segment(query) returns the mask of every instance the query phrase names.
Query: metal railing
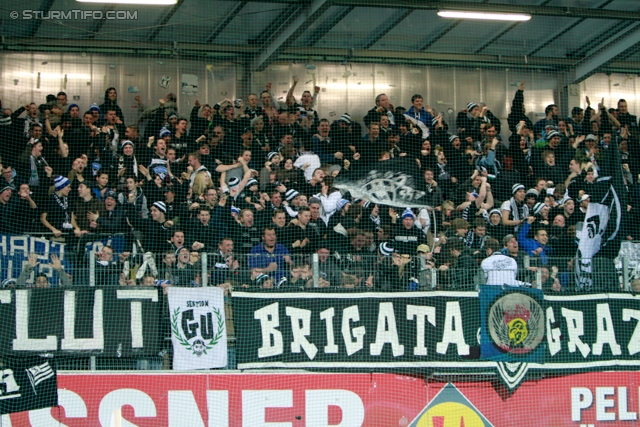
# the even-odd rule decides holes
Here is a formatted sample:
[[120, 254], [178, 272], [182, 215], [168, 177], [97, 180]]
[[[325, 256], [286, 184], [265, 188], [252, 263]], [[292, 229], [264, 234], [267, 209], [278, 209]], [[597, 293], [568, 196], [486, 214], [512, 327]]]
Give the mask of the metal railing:
[[[385, 291], [412, 291], [447, 290], [476, 291], [478, 285], [487, 283], [488, 271], [483, 271], [480, 265], [481, 258], [473, 258], [477, 265], [462, 267], [459, 259], [426, 260], [421, 256], [394, 255], [390, 256], [370, 255], [334, 254], [322, 257], [317, 254], [285, 256], [243, 255], [212, 253], [191, 253], [187, 259], [166, 259], [166, 255], [139, 254], [134, 251], [124, 259], [117, 253], [106, 257], [99, 251], [90, 250], [84, 254], [71, 256], [64, 252], [39, 253], [19, 251], [0, 254], [1, 277], [4, 287], [53, 287], [69, 285], [76, 286], [141, 286], [145, 276], [152, 276], [156, 285], [196, 287], [216, 286], [228, 282], [235, 288], [240, 287], [246, 290], [268, 289], [294, 291], [317, 289], [331, 289]], [[640, 265], [634, 255], [622, 254], [615, 259], [601, 258], [578, 261], [574, 258], [558, 257], [540, 258], [519, 254], [515, 259], [518, 267], [517, 279], [522, 285], [540, 288], [546, 291], [550, 283], [558, 281], [563, 291], [587, 292], [592, 291], [631, 291], [633, 282], [640, 279]], [[579, 274], [589, 286], [582, 286], [576, 277], [576, 263], [580, 263]], [[269, 266], [272, 262], [278, 266], [274, 268]]]
[[[143, 276], [137, 274], [145, 261], [145, 254], [133, 253], [123, 262], [116, 253], [106, 262], [102, 253], [91, 250], [81, 256], [76, 256], [73, 264], [63, 252], [57, 259], [51, 257], [55, 253], [39, 253], [35, 258], [24, 251], [0, 254], [4, 287], [113, 286], [157, 286], [159, 295], [165, 295], [159, 290], [164, 286], [220, 286], [229, 290], [231, 295], [234, 290], [268, 292], [393, 292], [450, 290], [475, 292], [480, 284], [486, 284], [490, 271], [483, 271], [477, 258], [477, 268], [462, 268], [460, 259], [427, 259], [423, 256], [332, 254], [328, 256], [315, 254], [283, 257], [205, 253], [189, 255], [188, 260], [157, 255], [153, 256], [154, 267], [147, 260], [147, 270]], [[639, 254], [628, 248], [616, 260], [602, 258], [581, 262], [588, 270], [583, 273], [589, 286], [580, 287], [576, 278], [575, 259], [558, 257], [545, 259], [517, 254], [517, 284], [541, 289], [546, 294], [581, 292], [638, 292], [640, 283]], [[56, 358], [59, 369], [90, 370], [103, 370], [170, 369], [171, 347], [170, 336], [164, 336], [163, 352], [155, 356], [133, 357], [72, 356]], [[235, 336], [229, 336], [230, 361], [235, 360]], [[116, 281], [112, 276], [109, 283], [100, 282], [105, 275], [105, 268], [112, 268], [106, 273], [119, 275]], [[160, 275], [151, 283], [145, 283], [145, 276]], [[59, 276], [68, 273], [67, 282], [61, 280]], [[275, 262], [278, 268], [262, 267]], [[234, 369], [235, 365], [231, 361], [228, 369]], [[488, 283], [502, 286], [509, 283]], [[176, 283], [166, 277], [176, 277]], [[228, 298], [227, 304], [232, 304], [232, 299]]]

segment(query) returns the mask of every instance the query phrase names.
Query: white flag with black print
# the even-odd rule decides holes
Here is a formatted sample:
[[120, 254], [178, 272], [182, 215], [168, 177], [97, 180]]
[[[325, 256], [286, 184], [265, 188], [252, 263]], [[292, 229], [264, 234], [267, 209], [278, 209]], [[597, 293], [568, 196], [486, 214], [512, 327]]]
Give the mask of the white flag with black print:
[[[617, 146], [617, 139], [614, 137], [608, 149], [602, 149], [603, 155], [598, 164], [600, 168], [600, 176], [590, 190], [589, 201], [583, 224], [577, 223], [577, 229], [578, 249], [576, 255], [575, 268], [576, 290], [593, 290], [598, 291], [615, 290], [615, 283], [605, 271], [595, 271], [601, 266], [611, 265], [620, 250], [621, 240], [620, 232], [623, 216], [628, 214], [624, 208], [627, 204], [626, 189], [624, 183], [620, 158], [620, 153]], [[598, 258], [606, 261], [608, 263], [601, 263]]]
[[201, 288], [188, 288], [168, 287], [171, 335], [173, 347], [173, 370], [181, 370], [223, 368], [227, 366], [227, 339], [224, 306], [224, 297], [223, 290], [217, 287]]

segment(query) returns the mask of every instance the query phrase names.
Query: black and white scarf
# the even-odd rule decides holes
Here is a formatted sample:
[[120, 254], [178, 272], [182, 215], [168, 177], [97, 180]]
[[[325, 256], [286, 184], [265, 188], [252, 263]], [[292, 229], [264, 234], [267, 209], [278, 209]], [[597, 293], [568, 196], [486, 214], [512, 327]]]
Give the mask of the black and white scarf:
[[[519, 205], [515, 200], [513, 196], [510, 201], [512, 220], [519, 221], [528, 217], [529, 215], [529, 209], [525, 202]], [[515, 229], [516, 231], [520, 228], [516, 225]]]

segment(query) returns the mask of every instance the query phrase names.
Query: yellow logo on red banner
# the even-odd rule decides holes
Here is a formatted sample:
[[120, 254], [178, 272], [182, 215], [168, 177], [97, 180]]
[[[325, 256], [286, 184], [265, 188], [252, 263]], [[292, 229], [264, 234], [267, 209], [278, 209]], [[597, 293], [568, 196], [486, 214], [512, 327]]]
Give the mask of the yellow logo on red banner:
[[429, 403], [413, 421], [408, 427], [492, 427], [492, 425], [464, 395], [452, 384], [448, 383]]

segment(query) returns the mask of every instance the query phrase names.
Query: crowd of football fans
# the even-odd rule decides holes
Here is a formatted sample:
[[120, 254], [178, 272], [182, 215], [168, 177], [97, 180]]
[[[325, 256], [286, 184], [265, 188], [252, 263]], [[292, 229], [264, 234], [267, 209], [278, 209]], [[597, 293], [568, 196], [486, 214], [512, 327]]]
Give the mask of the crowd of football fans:
[[[296, 78], [283, 104], [278, 102], [269, 87], [242, 100], [225, 100], [213, 106], [197, 102], [191, 111], [178, 111], [175, 94], [169, 94], [153, 106], [144, 106], [138, 96], [139, 121], [127, 125], [114, 88], [106, 89], [103, 104], [79, 107], [62, 92], [47, 97], [45, 104], [32, 103], [12, 110], [5, 107], [0, 122], [2, 173], [0, 180], [0, 233], [43, 235], [66, 242], [66, 255], [74, 265], [73, 275], [66, 275], [58, 257], [51, 263], [64, 279], [50, 284], [45, 275], [35, 279], [36, 286], [87, 284], [85, 244], [105, 236], [124, 235], [125, 249], [119, 254], [107, 245], [95, 256], [95, 285], [201, 286], [203, 281], [202, 254], [207, 253], [206, 282], [229, 289], [305, 289], [312, 288], [399, 291], [430, 288], [472, 290], [483, 281], [481, 261], [498, 252], [517, 261], [519, 280], [559, 292], [572, 289], [577, 233], [591, 199], [590, 191], [600, 178], [621, 172], [626, 190], [621, 236], [629, 241], [640, 237], [632, 225], [640, 216], [638, 177], [640, 143], [637, 118], [629, 113], [624, 99], [611, 109], [601, 103], [572, 108], [570, 117], [560, 117], [557, 105], [546, 106], [545, 117], [534, 124], [525, 111], [525, 84], [519, 84], [506, 121], [499, 120], [486, 105], [471, 101], [450, 124], [418, 94], [404, 101], [409, 108], [392, 105], [385, 94], [378, 95], [373, 106], [361, 120], [346, 113], [332, 122], [319, 116], [315, 108], [320, 90], [303, 91], [299, 100], [293, 97], [298, 82]], [[337, 179], [401, 156], [417, 163], [421, 175], [417, 190], [425, 192], [425, 208], [390, 207], [355, 198], [334, 186]], [[611, 258], [598, 271], [609, 290], [618, 286]], [[620, 150], [620, 171], [603, 170], [602, 163], [609, 150]], [[39, 261], [30, 256], [16, 285], [23, 286]], [[318, 254], [317, 274], [314, 281], [311, 254]]]

